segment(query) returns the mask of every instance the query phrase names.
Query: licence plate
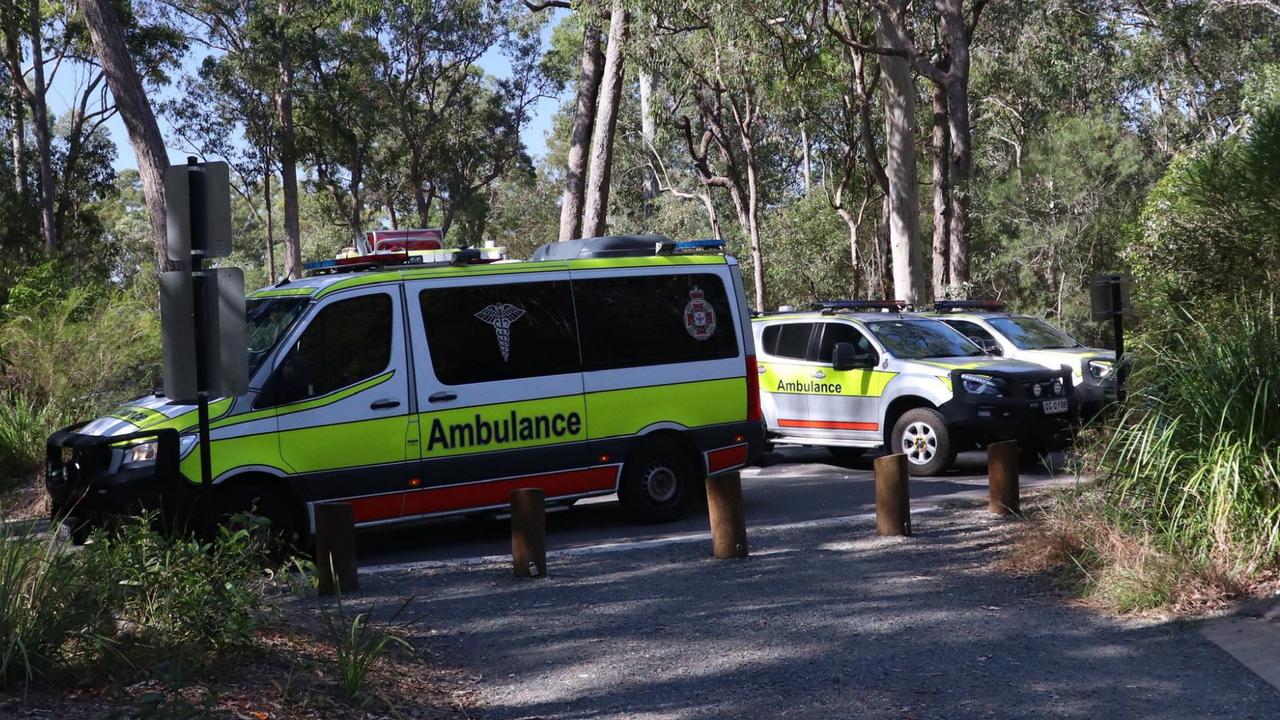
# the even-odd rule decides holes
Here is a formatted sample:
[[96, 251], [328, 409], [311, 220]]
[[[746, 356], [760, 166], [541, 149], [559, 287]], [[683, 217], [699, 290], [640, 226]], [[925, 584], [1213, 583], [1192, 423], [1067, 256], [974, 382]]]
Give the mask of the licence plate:
[[1069, 404], [1067, 399], [1058, 399], [1054, 400], [1047, 400], [1042, 402], [1042, 406], [1044, 414], [1055, 414], [1067, 412], [1069, 408]]

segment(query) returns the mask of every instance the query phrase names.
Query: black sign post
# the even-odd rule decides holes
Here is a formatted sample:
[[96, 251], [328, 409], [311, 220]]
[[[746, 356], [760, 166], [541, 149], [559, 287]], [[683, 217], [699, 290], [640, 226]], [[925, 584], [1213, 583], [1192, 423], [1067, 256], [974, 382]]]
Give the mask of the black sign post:
[[169, 259], [189, 263], [191, 268], [167, 272], [161, 277], [161, 302], [165, 363], [165, 395], [172, 401], [194, 401], [197, 407], [201, 489], [206, 491], [212, 484], [209, 397], [241, 394], [247, 387], [247, 354], [245, 334], [243, 274], [236, 268], [208, 268], [205, 261], [230, 253], [230, 214], [229, 171], [225, 163], [202, 164], [190, 156], [186, 165], [170, 167], [165, 174]]
[[1112, 320], [1113, 325], [1115, 360], [1114, 370], [1117, 387], [1117, 399], [1121, 402], [1125, 400], [1124, 378], [1124, 319], [1132, 316], [1131, 305], [1131, 283], [1128, 275], [1118, 274], [1099, 274], [1091, 278], [1091, 314], [1094, 321]]

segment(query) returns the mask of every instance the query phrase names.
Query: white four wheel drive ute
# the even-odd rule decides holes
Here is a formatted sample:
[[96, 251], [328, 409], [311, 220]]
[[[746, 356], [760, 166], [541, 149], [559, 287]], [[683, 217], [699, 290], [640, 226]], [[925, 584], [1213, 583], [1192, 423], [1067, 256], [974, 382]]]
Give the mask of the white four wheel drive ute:
[[1005, 303], [991, 300], [953, 300], [937, 302], [931, 315], [962, 333], [989, 353], [1011, 359], [1022, 360], [1053, 369], [1069, 366], [1082, 418], [1089, 418], [1117, 400], [1114, 351], [1085, 346], [1069, 335], [1040, 318], [1010, 313]]
[[1077, 411], [1069, 372], [1052, 370], [1025, 362], [992, 357], [960, 333], [938, 320], [903, 312], [901, 304], [890, 301], [828, 301], [811, 312], [765, 314], [753, 320], [763, 414], [772, 442], [830, 447], [837, 456], [849, 456], [878, 446], [907, 456], [912, 475], [936, 475], [948, 469], [959, 450], [999, 440], [1018, 439], [1026, 451], [1041, 451], [1070, 426]]

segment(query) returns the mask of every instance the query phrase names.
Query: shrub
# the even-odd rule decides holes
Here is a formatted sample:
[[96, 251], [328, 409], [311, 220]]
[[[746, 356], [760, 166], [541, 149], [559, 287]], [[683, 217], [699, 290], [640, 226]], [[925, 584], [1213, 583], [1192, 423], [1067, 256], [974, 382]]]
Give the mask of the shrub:
[[120, 624], [120, 638], [127, 643], [180, 650], [194, 655], [248, 646], [261, 615], [262, 604], [260, 591], [267, 563], [265, 526], [259, 518], [246, 518], [236, 529], [220, 528], [218, 537], [210, 542], [170, 536], [154, 529], [152, 516], [124, 523], [111, 538], [101, 533], [94, 537], [82, 553], [84, 571], [106, 592]]
[[10, 483], [39, 469], [44, 459], [45, 441], [51, 429], [57, 427], [60, 421], [49, 405], [36, 402], [16, 393], [0, 393], [0, 489], [7, 487]]

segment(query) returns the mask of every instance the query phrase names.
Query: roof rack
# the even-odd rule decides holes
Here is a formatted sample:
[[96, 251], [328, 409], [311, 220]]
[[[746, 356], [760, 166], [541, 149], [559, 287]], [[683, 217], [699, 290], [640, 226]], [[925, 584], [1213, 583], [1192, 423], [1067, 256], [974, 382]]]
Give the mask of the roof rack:
[[906, 312], [912, 310], [912, 304], [902, 300], [825, 300], [814, 303], [813, 309], [828, 314], [840, 311], [848, 312], [865, 311]]
[[534, 261], [555, 260], [568, 260], [588, 258], [646, 257], [662, 255], [721, 252], [725, 245], [723, 240], [716, 238], [676, 241], [662, 235], [622, 235], [587, 238], [544, 244], [535, 250], [530, 259]]
[[935, 312], [978, 311], [985, 311], [1002, 312], [1008, 309], [1007, 303], [999, 300], [941, 300], [935, 302], [933, 308]]

